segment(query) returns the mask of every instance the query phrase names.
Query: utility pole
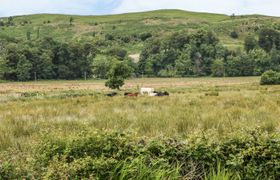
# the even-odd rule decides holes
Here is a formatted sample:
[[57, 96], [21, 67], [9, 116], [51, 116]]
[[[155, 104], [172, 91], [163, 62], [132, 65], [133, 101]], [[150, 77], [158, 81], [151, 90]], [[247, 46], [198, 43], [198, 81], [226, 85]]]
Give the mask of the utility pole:
[[84, 79], [86, 82], [87, 78], [87, 72], [84, 72]]
[[35, 71], [34, 76], [34, 80], [37, 81], [37, 73]]
[[224, 77], [224, 81], [226, 79], [226, 75], [225, 64], [223, 69], [224, 71], [223, 73]]

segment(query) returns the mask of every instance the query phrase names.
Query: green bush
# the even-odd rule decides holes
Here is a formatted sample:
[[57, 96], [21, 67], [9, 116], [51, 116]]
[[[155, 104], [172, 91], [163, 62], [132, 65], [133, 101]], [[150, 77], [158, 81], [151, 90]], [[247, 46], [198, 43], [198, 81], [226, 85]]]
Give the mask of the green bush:
[[261, 79], [261, 80], [260, 84], [263, 85], [275, 85], [280, 84], [280, 73], [270, 70], [262, 74]]
[[[105, 133], [86, 131], [72, 137], [64, 138], [54, 135], [45, 135], [34, 148], [34, 152], [29, 159], [31, 166], [29, 174], [36, 179], [145, 179], [178, 179], [182, 178], [191, 179], [211, 179], [219, 177], [242, 179], [280, 179], [280, 147], [279, 134], [271, 135], [259, 130], [245, 132], [234, 132], [237, 134], [217, 140], [211, 133], [206, 133], [202, 135], [190, 136], [184, 141], [168, 138], [157, 138], [152, 140], [138, 139], [126, 134], [110, 132]], [[14, 171], [17, 169], [20, 170], [16, 165], [9, 161], [5, 162], [1, 162], [0, 178], [16, 178], [21, 179], [23, 173]]]
[[142, 41], [144, 41], [152, 37], [152, 34], [148, 32], [144, 32], [146, 33], [141, 33], [139, 36]]
[[239, 36], [237, 32], [236, 31], [232, 31], [230, 34], [230, 35], [232, 38], [237, 39]]

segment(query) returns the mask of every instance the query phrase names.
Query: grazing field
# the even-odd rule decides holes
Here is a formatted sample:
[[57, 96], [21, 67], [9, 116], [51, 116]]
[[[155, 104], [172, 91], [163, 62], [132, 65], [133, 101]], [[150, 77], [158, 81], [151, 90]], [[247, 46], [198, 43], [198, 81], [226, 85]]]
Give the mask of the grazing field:
[[[109, 90], [104, 87], [104, 82], [100, 80], [78, 81], [51, 81], [20, 83], [0, 83], [0, 178], [49, 178], [53, 179], [90, 178], [105, 179], [112, 177], [119, 179], [169, 178], [174, 179], [214, 179], [218, 177], [242, 179], [267, 178], [276, 179], [280, 177], [280, 145], [279, 141], [280, 127], [280, 86], [259, 86], [260, 77], [249, 77], [245, 78], [212, 78], [132, 79], [127, 81], [125, 86], [118, 96], [111, 98], [104, 95]], [[124, 97], [123, 93], [127, 91], [136, 92], [138, 88], [143, 86], [168, 91], [170, 97]]]

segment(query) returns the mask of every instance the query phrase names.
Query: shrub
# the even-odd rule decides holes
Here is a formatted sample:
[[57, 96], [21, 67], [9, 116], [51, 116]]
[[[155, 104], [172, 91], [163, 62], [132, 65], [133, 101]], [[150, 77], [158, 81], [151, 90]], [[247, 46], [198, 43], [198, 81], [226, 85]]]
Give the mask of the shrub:
[[272, 70], [270, 70], [265, 72], [264, 72], [261, 77], [261, 81], [260, 84], [263, 85], [275, 85], [280, 84], [280, 73], [277, 72]]
[[124, 59], [127, 55], [127, 51], [121, 48], [117, 47], [114, 47], [110, 49], [110, 51], [109, 49], [107, 53], [108, 55], [116, 57], [118, 60], [124, 60]]
[[152, 37], [152, 34], [148, 32], [144, 33], [141, 33], [139, 36], [142, 41], [148, 40], [147, 39]]
[[111, 41], [114, 40], [114, 36], [111, 34], [106, 34], [105, 36], [105, 40]]
[[232, 38], [237, 39], [239, 36], [237, 32], [236, 31], [232, 31], [230, 34], [230, 35]]
[[[192, 179], [202, 179], [203, 176], [210, 179], [221, 177], [228, 178], [235, 176], [240, 177], [240, 179], [280, 179], [280, 149], [279, 134], [271, 134], [258, 130], [243, 132], [236, 132], [230, 136], [220, 137], [216, 137], [211, 133], [204, 133], [200, 135], [189, 136], [185, 141], [179, 139], [163, 138], [158, 138], [149, 140], [143, 139], [140, 141], [128, 134], [112, 132], [102, 132], [85, 131], [77, 135], [71, 136], [67, 138], [57, 136], [56, 134], [43, 136], [38, 145], [35, 145], [30, 168], [29, 173], [34, 179], [125, 179], [147, 179], [151, 178], [166, 179], [177, 179], [181, 178]], [[16, 178], [21, 179], [23, 174], [15, 171], [18, 167], [7, 159], [3, 163], [0, 159], [0, 178]]]

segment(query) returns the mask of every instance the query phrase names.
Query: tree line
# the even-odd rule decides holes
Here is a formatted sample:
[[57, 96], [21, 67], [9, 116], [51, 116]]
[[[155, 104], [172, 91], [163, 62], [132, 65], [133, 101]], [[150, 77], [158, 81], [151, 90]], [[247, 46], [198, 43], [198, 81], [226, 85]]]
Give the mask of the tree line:
[[37, 79], [80, 79], [86, 77], [90, 78], [92, 77], [112, 80], [106, 84], [113, 82], [123, 83], [119, 78], [114, 76], [114, 74], [121, 74], [125, 76], [120, 79], [135, 76], [135, 77], [144, 75], [154, 77], [215, 76], [219, 77], [226, 76], [258, 76], [268, 70], [280, 71], [280, 34], [277, 30], [271, 29], [261, 29], [258, 36], [248, 35], [245, 39], [243, 49], [231, 50], [223, 46], [219, 39], [213, 32], [201, 29], [191, 32], [177, 32], [165, 37], [154, 37], [149, 33], [144, 39], [144, 46], [138, 63], [129, 58], [126, 50], [121, 48], [120, 44], [116, 42], [106, 38], [93, 41], [79, 41], [63, 42], [57, 41], [52, 38], [45, 38], [33, 40], [19, 40], [9, 37], [0, 37], [0, 79], [16, 81], [25, 81]]
[[245, 40], [244, 45], [244, 49], [230, 50], [223, 46], [213, 32], [201, 29], [191, 33], [185, 32], [176, 33], [166, 38], [160, 39], [152, 39], [146, 44], [142, 52], [138, 68], [138, 74], [144, 74], [150, 76], [172, 77], [177, 76], [241, 76], [256, 76], [260, 75], [264, 72], [271, 69], [276, 71], [280, 71], [280, 36], [279, 32], [273, 29], [264, 29], [260, 30], [259, 36], [248, 35]]
[[25, 81], [37, 79], [75, 79], [84, 77], [84, 75], [90, 76], [92, 75], [91, 62], [91, 58], [95, 58], [95, 49], [91, 44], [87, 43], [64, 43], [56, 41], [51, 38], [45, 38], [42, 40], [37, 41], [15, 42], [10, 42], [2, 43], [2, 47], [0, 58], [0, 74], [3, 79], [17, 81]]
[[[85, 41], [81, 42], [77, 41], [69, 42], [61, 42], [57, 41], [52, 38], [43, 38], [43, 39], [20, 41], [16, 39], [8, 37], [2, 37], [2, 41], [0, 41], [0, 79], [3, 79], [13, 81], [27, 81], [32, 80], [67, 79], [65, 80], [73, 79], [96, 78], [116, 80], [113, 74], [119, 74], [123, 71], [121, 74], [125, 74], [125, 77], [129, 77], [134, 74], [138, 66], [132, 60], [128, 58], [127, 51], [111, 44], [114, 44], [106, 40], [102, 40], [94, 42], [89, 42]], [[118, 84], [122, 84], [120, 77], [118, 77]]]

